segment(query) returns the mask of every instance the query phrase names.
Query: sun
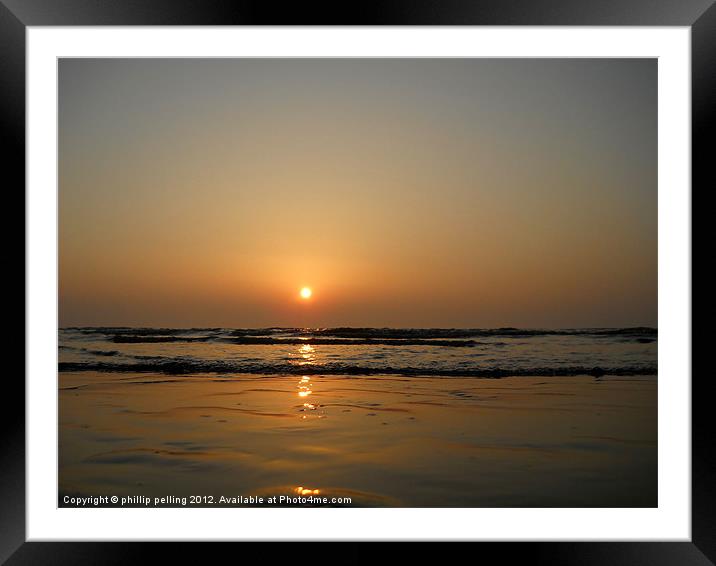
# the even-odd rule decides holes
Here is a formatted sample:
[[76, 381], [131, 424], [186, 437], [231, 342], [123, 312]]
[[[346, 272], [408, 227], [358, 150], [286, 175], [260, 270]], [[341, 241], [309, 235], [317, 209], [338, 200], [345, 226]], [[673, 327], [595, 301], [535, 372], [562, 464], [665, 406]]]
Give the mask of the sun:
[[307, 287], [303, 287], [300, 291], [300, 295], [302, 299], [307, 299], [311, 298], [312, 294], [312, 292], [311, 288]]

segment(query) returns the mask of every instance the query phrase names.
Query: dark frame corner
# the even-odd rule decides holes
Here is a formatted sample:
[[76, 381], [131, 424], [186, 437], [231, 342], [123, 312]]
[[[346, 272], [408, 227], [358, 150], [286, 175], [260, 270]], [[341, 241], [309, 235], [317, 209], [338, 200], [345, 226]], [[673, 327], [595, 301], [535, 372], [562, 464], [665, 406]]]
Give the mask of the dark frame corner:
[[[270, 3], [212, 0], [159, 0], [100, 2], [89, 0], [0, 0], [0, 122], [5, 143], [4, 158], [12, 180], [3, 184], [7, 194], [25, 186], [25, 37], [26, 26], [135, 25], [557, 25], [691, 26], [692, 38], [692, 184], [703, 192], [716, 185], [708, 139], [714, 131], [716, 88], [716, 6], [712, 0], [485, 0], [443, 0], [438, 3], [421, 0], [390, 0], [372, 4], [345, 6], [341, 12], [330, 7], [303, 4], [278, 11]], [[668, 564], [697, 565], [716, 564], [716, 454], [711, 445], [716, 434], [707, 386], [709, 374], [692, 378], [692, 542], [613, 543], [599, 542], [567, 543], [480, 543], [480, 556], [557, 566], [571, 564], [650, 565]], [[2, 441], [0, 460], [0, 563], [16, 566], [27, 564], [116, 564], [147, 560], [149, 543], [53, 543], [25, 542], [25, 403], [10, 402], [0, 414]], [[296, 547], [287, 544], [245, 545], [240, 550], [240, 558], [263, 558], [267, 551], [275, 559], [296, 557]], [[161, 544], [163, 560], [206, 558], [206, 544]], [[341, 560], [369, 560], [382, 550], [377, 543], [353, 543], [340, 546]], [[24, 382], [10, 373], [4, 382], [5, 399], [24, 399]], [[445, 559], [445, 545], [422, 544], [419, 551], [424, 558]]]

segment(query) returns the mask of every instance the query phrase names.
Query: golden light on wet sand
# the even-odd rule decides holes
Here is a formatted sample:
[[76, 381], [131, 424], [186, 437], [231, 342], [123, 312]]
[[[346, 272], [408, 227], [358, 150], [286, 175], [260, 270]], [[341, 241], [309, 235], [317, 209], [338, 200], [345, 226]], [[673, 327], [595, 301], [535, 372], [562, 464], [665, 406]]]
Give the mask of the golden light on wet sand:
[[303, 287], [300, 291], [300, 295], [302, 299], [307, 299], [311, 298], [312, 294], [312, 292], [311, 288], [307, 287]]
[[312, 394], [312, 385], [308, 376], [303, 376], [300, 381], [297, 387], [299, 389], [298, 394], [299, 397], [306, 397]]

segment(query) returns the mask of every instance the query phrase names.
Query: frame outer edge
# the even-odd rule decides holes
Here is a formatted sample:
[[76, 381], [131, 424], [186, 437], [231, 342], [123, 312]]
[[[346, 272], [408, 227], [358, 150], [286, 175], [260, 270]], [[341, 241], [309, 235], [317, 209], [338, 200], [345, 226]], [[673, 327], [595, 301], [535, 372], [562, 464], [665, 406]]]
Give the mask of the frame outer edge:
[[355, 2], [344, 5], [326, 2], [285, 3], [279, 6], [272, 2], [251, 0], [2, 0], [26, 25], [41, 26], [114, 25], [414, 25], [571, 25], [689, 26], [707, 9], [713, 0], [382, 0], [378, 2]]
[[[589, 543], [569, 544], [547, 543], [536, 545], [544, 551], [537, 551], [534, 544], [524, 543], [515, 546], [530, 547], [533, 563], [571, 564], [626, 563], [607, 550], [661, 547], [662, 551], [684, 549], [682, 564], [705, 564], [716, 557], [716, 458], [711, 446], [714, 437], [707, 395], [698, 393], [706, 387], [695, 379], [693, 421], [693, 543]], [[84, 543], [25, 543], [25, 485], [24, 404], [14, 403], [13, 411], [0, 412], [0, 436], [3, 440], [0, 452], [0, 564], [19, 548], [11, 560], [12, 564], [35, 563], [39, 550], [45, 562], [71, 563], [88, 554], [81, 549]], [[8, 145], [4, 154], [13, 181], [6, 187], [25, 186], [25, 24], [4, 2], [0, 1], [0, 125]], [[708, 152], [708, 133], [713, 131], [716, 90], [716, 5], [711, 4], [692, 25], [692, 174], [694, 186], [715, 187], [716, 183], [710, 167], [711, 156]], [[100, 24], [121, 25], [129, 20], [138, 25], [152, 24], [130, 8], [123, 12], [105, 10], [104, 18], [94, 10], [91, 18], [77, 16], [78, 2], [58, 2], [51, 7], [54, 11], [50, 21], [32, 14], [27, 25], [96, 25]], [[663, 16], [644, 16], [653, 5], [637, 0], [629, 3], [633, 9], [622, 25], [636, 25], [641, 21], [648, 25], [685, 25], [685, 14], [693, 11], [693, 3], [684, 2], [682, 16], [665, 22]], [[146, 544], [131, 543], [126, 545], [95, 543], [89, 546], [115, 547], [115, 559], [122, 556], [122, 547], [129, 557]], [[410, 16], [410, 6], [404, 6], [388, 18], [407, 23], [415, 18], [426, 19], [420, 8]], [[5, 382], [7, 396], [12, 399], [24, 398], [24, 383]], [[168, 4], [147, 0], [164, 21], [173, 19]], [[534, 14], [530, 11], [516, 16], [512, 24], [536, 25]], [[445, 16], [434, 10], [427, 18], [438, 25]], [[665, 564], [675, 557], [671, 552], [659, 553]], [[476, 22], [474, 13], [465, 15], [464, 24]], [[568, 560], [560, 550], [576, 553], [574, 561]], [[28, 0], [36, 9], [39, 3], [49, 10], [49, 3]], [[200, 8], [193, 21], [206, 19]], [[188, 551], [187, 545], [178, 545], [177, 557], [181, 557], [181, 546]], [[351, 553], [355, 559], [362, 553], [356, 548]], [[652, 555], [649, 564], [662, 562]], [[96, 547], [99, 556], [110, 557]], [[642, 559], [652, 554], [637, 552]], [[448, 18], [461, 20], [459, 13]], [[500, 543], [488, 543], [494, 550]], [[437, 556], [445, 558], [444, 549]], [[255, 22], [243, 21], [244, 26]], [[634, 19], [634, 12], [642, 14]], [[576, 559], [580, 554], [584, 560]], [[106, 563], [117, 563], [111, 559]]]
[[[716, 120], [716, 4], [712, 4], [694, 23], [692, 27], [692, 176], [692, 235], [693, 224], [694, 196], [698, 193], [700, 201], [706, 193], [716, 187], [713, 159], [713, 137]], [[709, 392], [710, 373], [705, 368], [692, 373], [692, 541], [711, 561], [716, 563], [716, 452], [713, 448], [716, 435], [713, 418], [712, 397]], [[692, 329], [694, 321], [704, 319], [706, 314], [692, 309]], [[694, 265], [692, 256], [692, 288], [693, 282]], [[698, 359], [692, 354], [692, 361]]]
[[[18, 203], [20, 196], [24, 197], [25, 173], [25, 26], [15, 14], [0, 1], [0, 129], [3, 141], [3, 186], [6, 220], [13, 217], [22, 223], [24, 235], [25, 209], [24, 199]], [[20, 379], [17, 360], [22, 356], [23, 364], [22, 374], [24, 378], [24, 351], [18, 353], [19, 348], [13, 340], [8, 342], [6, 353], [13, 359], [3, 380], [3, 398], [7, 400], [0, 412], [0, 564], [25, 541], [25, 396], [24, 379]], [[15, 250], [19, 249], [17, 226], [9, 222], [2, 223], [8, 252], [12, 243]], [[10, 279], [13, 287], [25, 286], [25, 273], [12, 272], [8, 271], [8, 288]], [[6, 334], [19, 332], [14, 325]], [[22, 335], [24, 340], [26, 327], [22, 325]], [[13, 296], [8, 293], [7, 298], [14, 302]], [[10, 197], [17, 197], [16, 201], [11, 203]], [[15, 282], [18, 277], [23, 281]]]

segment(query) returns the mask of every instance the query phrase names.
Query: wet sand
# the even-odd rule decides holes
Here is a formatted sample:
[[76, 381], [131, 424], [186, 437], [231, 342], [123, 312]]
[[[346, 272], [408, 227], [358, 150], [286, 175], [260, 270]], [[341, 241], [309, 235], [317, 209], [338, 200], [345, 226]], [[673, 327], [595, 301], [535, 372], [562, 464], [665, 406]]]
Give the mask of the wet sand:
[[59, 374], [59, 506], [66, 496], [172, 497], [211, 496], [217, 506], [220, 498], [307, 494], [351, 499], [350, 506], [469, 507], [653, 507], [657, 505], [657, 383], [656, 377], [517, 377], [494, 379], [375, 376], [312, 376], [202, 375], [188, 376], [64, 372]]

